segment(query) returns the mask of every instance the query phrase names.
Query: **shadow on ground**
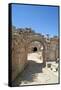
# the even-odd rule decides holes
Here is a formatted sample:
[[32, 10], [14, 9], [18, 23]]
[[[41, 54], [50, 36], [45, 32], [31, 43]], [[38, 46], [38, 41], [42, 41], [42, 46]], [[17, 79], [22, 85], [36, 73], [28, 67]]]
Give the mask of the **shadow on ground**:
[[19, 74], [16, 79], [12, 84], [13, 86], [17, 86], [21, 85], [21, 82], [24, 81], [27, 83], [28, 82], [33, 82], [33, 81], [35, 77], [36, 72], [37, 73], [41, 73], [40, 72], [42, 73], [42, 67], [43, 65], [41, 63], [37, 63], [34, 61], [30, 60], [29, 59], [28, 64], [22, 73]]

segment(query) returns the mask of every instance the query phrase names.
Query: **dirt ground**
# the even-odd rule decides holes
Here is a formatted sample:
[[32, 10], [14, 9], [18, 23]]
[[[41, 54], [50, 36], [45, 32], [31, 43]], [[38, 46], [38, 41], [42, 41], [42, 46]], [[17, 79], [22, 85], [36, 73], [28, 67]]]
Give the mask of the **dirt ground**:
[[[54, 63], [56, 62], [46, 62], [46, 67], [44, 68], [42, 68], [42, 61], [43, 63], [42, 53], [40, 52], [36, 52], [38, 53], [34, 53], [28, 54], [28, 64], [24, 71], [19, 75], [18, 76], [16, 80], [16, 84], [17, 83], [20, 85], [18, 86], [27, 85], [32, 85], [36, 84], [34, 85], [39, 84], [52, 84], [59, 83], [59, 76], [58, 69], [56, 72], [55, 68], [56, 69], [57, 66], [58, 68], [58, 64]], [[47, 67], [48, 63], [52, 64], [51, 65], [50, 69], [48, 66]]]

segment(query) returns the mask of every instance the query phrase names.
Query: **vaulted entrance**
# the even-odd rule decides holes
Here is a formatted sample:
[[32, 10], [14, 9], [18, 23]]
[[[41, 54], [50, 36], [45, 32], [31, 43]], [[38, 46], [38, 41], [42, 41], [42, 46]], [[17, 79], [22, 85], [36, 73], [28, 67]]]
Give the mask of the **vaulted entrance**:
[[[35, 59], [40, 61], [40, 63], [41, 61], [44, 67], [46, 64], [46, 58], [47, 60], [46, 56], [47, 46], [45, 39], [38, 35], [33, 35], [31, 38], [29, 43], [28, 44], [28, 53], [27, 57], [28, 59], [33, 59], [31, 60]], [[32, 53], [32, 54], [31, 55], [31, 53]], [[33, 58], [31, 58], [31, 57], [32, 57]]]

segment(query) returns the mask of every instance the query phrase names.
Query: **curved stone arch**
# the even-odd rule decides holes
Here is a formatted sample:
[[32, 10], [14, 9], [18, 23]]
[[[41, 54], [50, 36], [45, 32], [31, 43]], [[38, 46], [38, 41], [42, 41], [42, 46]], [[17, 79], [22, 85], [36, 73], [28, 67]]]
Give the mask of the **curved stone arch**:
[[44, 37], [36, 35], [33, 35], [34, 36], [31, 36], [28, 44], [28, 48], [32, 42], [37, 41], [41, 43], [43, 47], [43, 53], [42, 51], [43, 59], [43, 63], [45, 67], [47, 57], [46, 59], [46, 56], [47, 46], [46, 39], [45, 41]]

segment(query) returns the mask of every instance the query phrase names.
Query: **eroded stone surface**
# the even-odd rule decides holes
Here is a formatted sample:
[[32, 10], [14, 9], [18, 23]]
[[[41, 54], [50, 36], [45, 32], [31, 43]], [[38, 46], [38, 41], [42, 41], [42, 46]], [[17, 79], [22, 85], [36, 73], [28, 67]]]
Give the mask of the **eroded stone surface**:
[[[35, 41], [36, 41], [40, 42], [43, 47], [42, 52], [43, 59], [43, 63], [47, 61], [45, 60], [57, 60], [55, 59], [59, 58], [58, 51], [58, 38], [55, 37], [51, 38], [49, 39], [51, 40], [48, 40], [45, 38], [46, 37], [41, 34], [35, 33], [34, 30], [33, 32], [31, 28], [25, 28], [27, 29], [22, 29], [12, 30], [12, 48], [11, 46], [12, 50], [11, 48], [12, 52], [12, 80], [16, 80], [15, 79], [19, 73], [23, 71], [25, 66], [27, 65], [28, 61], [27, 60], [27, 56], [29, 52], [30, 48], [30, 44]], [[40, 48], [38, 45], [37, 49], [39, 47]], [[36, 67], [35, 71], [37, 69]]]

